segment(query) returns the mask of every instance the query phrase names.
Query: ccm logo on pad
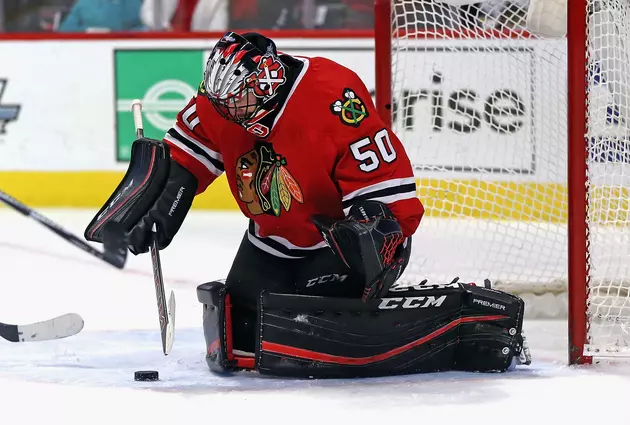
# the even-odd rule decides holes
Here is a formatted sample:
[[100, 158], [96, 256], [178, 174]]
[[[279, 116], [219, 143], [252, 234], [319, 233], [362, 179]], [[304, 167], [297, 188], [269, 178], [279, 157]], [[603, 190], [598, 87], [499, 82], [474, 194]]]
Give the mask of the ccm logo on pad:
[[306, 287], [311, 287], [318, 284], [333, 282], [342, 282], [349, 276], [347, 275], [329, 274], [331, 275], [325, 275], [318, 277], [310, 279], [307, 282]]
[[439, 297], [429, 296], [404, 297], [388, 298], [381, 299], [381, 302], [378, 307], [380, 309], [397, 309], [395, 308], [409, 309], [433, 307], [440, 307], [446, 299], [446, 294]]

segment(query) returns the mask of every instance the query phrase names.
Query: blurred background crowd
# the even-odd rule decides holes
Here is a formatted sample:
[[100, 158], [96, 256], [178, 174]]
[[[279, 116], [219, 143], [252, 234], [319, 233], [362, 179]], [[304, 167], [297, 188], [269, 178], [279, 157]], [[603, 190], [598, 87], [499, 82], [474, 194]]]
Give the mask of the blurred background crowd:
[[344, 28], [357, 29], [373, 27], [373, 0], [0, 0], [0, 32], [34, 32], [49, 31], [72, 32], [143, 31], [222, 31], [228, 29], [337, 29]]
[[[99, 32], [122, 31], [217, 31], [247, 29], [269, 30], [296, 29], [372, 29], [374, 24], [373, 0], [0, 0], [0, 32]], [[404, 13], [398, 13], [402, 20], [430, 26], [448, 27], [477, 26], [481, 23], [506, 24], [490, 18], [501, 17], [517, 24], [522, 18], [523, 5], [529, 0], [486, 0], [480, 3], [457, 6], [448, 5], [437, 0], [396, 0]], [[402, 28], [406, 22], [398, 22]]]

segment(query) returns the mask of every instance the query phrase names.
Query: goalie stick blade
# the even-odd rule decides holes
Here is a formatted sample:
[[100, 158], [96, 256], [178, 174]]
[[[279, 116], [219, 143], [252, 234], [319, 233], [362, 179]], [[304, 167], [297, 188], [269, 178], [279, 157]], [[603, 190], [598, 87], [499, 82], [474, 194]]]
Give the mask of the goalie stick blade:
[[165, 338], [165, 345], [164, 354], [167, 355], [171, 352], [173, 345], [174, 341], [175, 323], [175, 319], [176, 305], [174, 292], [172, 289], [169, 296], [167, 313], [168, 317], [168, 322], [166, 327]]
[[31, 342], [52, 340], [65, 338], [77, 334], [83, 329], [84, 321], [80, 315], [73, 313], [69, 313], [48, 320], [26, 325], [15, 325], [0, 323], [0, 336], [5, 339], [12, 342]]

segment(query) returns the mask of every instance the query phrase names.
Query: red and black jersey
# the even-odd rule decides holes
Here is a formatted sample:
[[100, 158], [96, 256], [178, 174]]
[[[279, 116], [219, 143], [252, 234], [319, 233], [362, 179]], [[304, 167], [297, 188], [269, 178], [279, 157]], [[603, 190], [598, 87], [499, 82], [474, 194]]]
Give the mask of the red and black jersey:
[[170, 146], [172, 158], [193, 173], [199, 180], [199, 194], [222, 173], [226, 173], [230, 189], [242, 212], [250, 219], [249, 238], [252, 243], [273, 255], [289, 258], [301, 258], [311, 251], [325, 246], [320, 234], [310, 220], [312, 215], [321, 214], [341, 220], [353, 203], [360, 200], [373, 199], [387, 204], [399, 222], [406, 237], [415, 233], [423, 214], [423, 207], [416, 195], [416, 186], [410, 161], [400, 141], [378, 116], [365, 85], [354, 72], [330, 60], [318, 58], [297, 58], [303, 65], [288, 87], [286, 100], [269, 116], [245, 128], [221, 117], [205, 95], [202, 84], [200, 91], [178, 115], [176, 122], [164, 138]]

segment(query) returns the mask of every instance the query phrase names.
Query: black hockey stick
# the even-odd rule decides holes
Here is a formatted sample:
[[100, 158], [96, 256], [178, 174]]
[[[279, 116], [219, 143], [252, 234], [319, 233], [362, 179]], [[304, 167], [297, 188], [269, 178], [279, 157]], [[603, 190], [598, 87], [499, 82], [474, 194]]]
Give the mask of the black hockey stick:
[[[165, 290], [159, 252], [157, 227], [154, 223], [152, 230], [152, 234], [150, 250], [152, 263], [152, 267], [156, 294], [162, 345], [164, 355], [168, 355], [172, 348], [174, 340], [175, 312], [175, 298], [173, 289], [169, 294], [168, 306], [166, 302]], [[134, 100], [132, 104], [132, 113], [136, 130], [136, 137], [140, 138], [144, 137], [142, 118], [142, 104], [140, 100]]]
[[102, 252], [94, 248], [90, 245], [73, 234], [67, 231], [51, 220], [2, 191], [0, 191], [0, 201], [16, 210], [22, 214], [35, 220], [67, 241], [86, 252], [106, 262], [115, 267], [122, 269], [126, 263], [127, 255], [127, 243], [124, 231], [120, 225], [116, 223], [110, 223], [103, 230], [103, 239], [104, 251]]
[[15, 325], [0, 323], [0, 337], [12, 342], [30, 342], [51, 340], [65, 338], [77, 334], [83, 329], [84, 323], [82, 317], [74, 313], [70, 313], [40, 322], [24, 325]]

